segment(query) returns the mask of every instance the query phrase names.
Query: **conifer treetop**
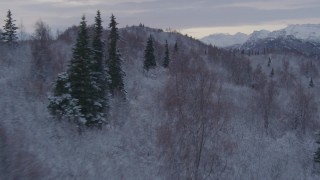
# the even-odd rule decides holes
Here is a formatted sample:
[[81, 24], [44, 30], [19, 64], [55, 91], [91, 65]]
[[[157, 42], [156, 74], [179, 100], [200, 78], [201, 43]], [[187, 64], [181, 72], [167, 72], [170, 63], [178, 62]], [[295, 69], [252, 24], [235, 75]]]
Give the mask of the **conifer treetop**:
[[112, 14], [110, 20], [109, 28], [110, 28], [109, 38], [108, 51], [108, 59], [106, 63], [108, 66], [108, 72], [110, 76], [110, 82], [109, 86], [111, 94], [113, 94], [114, 95], [116, 91], [122, 92], [120, 93], [124, 95], [125, 93], [124, 87], [123, 78], [125, 74], [122, 70], [121, 66], [122, 62], [121, 55], [117, 47], [117, 42], [120, 38], [118, 31], [116, 19], [114, 15]]
[[166, 39], [165, 48], [165, 55], [163, 65], [163, 67], [167, 68], [169, 66], [170, 58], [169, 49], [168, 45], [168, 41]]
[[12, 44], [18, 40], [17, 33], [18, 26], [17, 28], [15, 24], [14, 25], [15, 20], [12, 19], [12, 14], [10, 8], [7, 13], [7, 19], [5, 21], [5, 25], [3, 27], [2, 40], [7, 43]]
[[144, 58], [145, 58], [144, 63], [144, 70], [145, 68], [148, 72], [150, 70], [148, 69], [154, 68], [156, 67], [156, 63], [154, 54], [153, 37], [150, 35], [147, 41], [147, 45], [146, 46]]

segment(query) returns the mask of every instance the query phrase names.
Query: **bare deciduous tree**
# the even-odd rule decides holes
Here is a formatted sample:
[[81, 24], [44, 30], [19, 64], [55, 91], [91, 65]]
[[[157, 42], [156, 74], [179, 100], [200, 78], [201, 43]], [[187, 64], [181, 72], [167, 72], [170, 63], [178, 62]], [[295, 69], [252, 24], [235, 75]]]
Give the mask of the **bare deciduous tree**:
[[45, 89], [45, 84], [46, 80], [52, 72], [51, 73], [52, 68], [47, 68], [52, 66], [53, 62], [52, 57], [54, 56], [52, 51], [51, 50], [50, 46], [52, 42], [52, 37], [50, 27], [41, 20], [39, 20], [35, 25], [35, 31], [32, 37], [31, 45], [32, 55], [33, 56], [31, 70], [30, 74], [33, 81], [32, 85], [35, 90], [40, 94], [45, 92], [46, 88]]
[[269, 121], [272, 116], [276, 114], [277, 106], [277, 98], [278, 92], [275, 81], [274, 81], [270, 80], [272, 81], [267, 82], [264, 88], [259, 91], [257, 95], [256, 102], [257, 100], [257, 106], [259, 110], [262, 115], [264, 122], [264, 128], [267, 130], [269, 126]]
[[225, 121], [228, 117], [228, 107], [224, 103], [222, 96], [222, 86], [217, 88], [216, 78], [213, 73], [206, 69], [203, 62], [200, 60], [193, 64], [188, 60], [175, 59], [173, 65], [170, 67], [172, 75], [164, 91], [164, 109], [168, 114], [169, 120], [159, 128], [158, 133], [159, 144], [165, 156], [165, 160], [167, 165], [167, 170], [171, 171], [169, 179], [202, 179], [207, 176], [208, 178], [213, 170], [214, 163], [219, 159], [215, 153], [214, 147], [208, 145], [209, 138], [214, 138], [216, 134], [224, 124]]
[[279, 76], [280, 85], [285, 88], [286, 88], [287, 91], [294, 86], [296, 79], [295, 75], [292, 72], [290, 68], [290, 64], [288, 60], [283, 60], [282, 64], [282, 68], [279, 73], [280, 77]]
[[315, 63], [310, 60], [305, 60], [301, 62], [300, 67], [300, 73], [306, 77], [311, 78], [309, 77], [313, 77], [314, 78], [319, 76], [319, 72]]
[[292, 120], [293, 128], [295, 129], [299, 129], [301, 130], [303, 134], [305, 134], [307, 126], [311, 124], [314, 120], [316, 118], [317, 110], [317, 104], [315, 100], [314, 101], [314, 96], [308, 89], [304, 88], [302, 84], [300, 82], [295, 88], [293, 93], [291, 97], [290, 110], [290, 112]]
[[261, 65], [258, 65], [254, 71], [252, 77], [252, 88], [259, 91], [259, 90], [264, 89], [265, 86], [267, 81], [267, 76], [262, 72], [262, 68]]
[[49, 173], [49, 169], [45, 168], [38, 160], [35, 155], [27, 151], [27, 146], [24, 142], [23, 136], [21, 136], [20, 132], [15, 132], [15, 136], [9, 136], [0, 125], [0, 179], [24, 179], [28, 180], [37, 179], [42, 179], [46, 177]]

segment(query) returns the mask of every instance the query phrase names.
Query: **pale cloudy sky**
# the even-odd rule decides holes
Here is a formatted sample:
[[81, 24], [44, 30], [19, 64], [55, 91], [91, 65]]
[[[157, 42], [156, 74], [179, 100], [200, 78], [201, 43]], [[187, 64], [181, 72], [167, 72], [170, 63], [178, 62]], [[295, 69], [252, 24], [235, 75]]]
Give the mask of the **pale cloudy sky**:
[[171, 28], [198, 38], [214, 33], [229, 33], [233, 34], [237, 32], [251, 33], [254, 30], [266, 29], [271, 30], [279, 29], [284, 27], [288, 24], [298, 24], [315, 23], [320, 24], [320, 0], [0, 0], [0, 26], [3, 26], [5, 17], [8, 9], [11, 9], [14, 18], [19, 25], [22, 21], [28, 32], [33, 32], [33, 24], [40, 18], [45, 22], [49, 24], [52, 29], [58, 29], [63, 30], [67, 27], [78, 24], [82, 15], [85, 14], [89, 23], [93, 23], [93, 18], [98, 8], [101, 11], [106, 28], [111, 13], [115, 14], [120, 27], [128, 25], [136, 25], [141, 22], [147, 26], [164, 29]]

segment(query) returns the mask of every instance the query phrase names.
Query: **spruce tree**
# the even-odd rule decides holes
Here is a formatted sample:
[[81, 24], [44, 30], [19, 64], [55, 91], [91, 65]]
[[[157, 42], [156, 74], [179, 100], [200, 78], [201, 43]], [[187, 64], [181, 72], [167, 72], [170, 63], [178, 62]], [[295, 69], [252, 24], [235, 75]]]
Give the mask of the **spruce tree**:
[[311, 78], [309, 82], [309, 87], [312, 88], [314, 87], [313, 79]]
[[109, 54], [106, 64], [107, 62], [108, 68], [108, 72], [110, 76], [110, 82], [109, 87], [110, 91], [113, 95], [117, 92], [119, 92], [124, 95], [125, 93], [123, 79], [124, 75], [125, 75], [121, 67], [122, 62], [121, 55], [117, 47], [117, 43], [120, 37], [118, 31], [116, 19], [114, 15], [112, 13], [111, 20], [109, 25], [110, 31], [109, 37], [108, 52], [108, 56]]
[[179, 49], [178, 46], [178, 44], [177, 39], [174, 46], [174, 52], [177, 53]]
[[165, 50], [165, 55], [163, 65], [163, 67], [167, 68], [169, 65], [170, 60], [169, 49], [167, 40], [166, 39]]
[[91, 124], [98, 124], [99, 126], [105, 121], [106, 115], [106, 110], [108, 105], [107, 96], [107, 76], [104, 67], [103, 59], [104, 55], [104, 53], [103, 49], [104, 45], [101, 39], [102, 39], [102, 35], [103, 31], [102, 23], [100, 11], [97, 11], [97, 14], [95, 18], [94, 31], [94, 35], [92, 45], [92, 57], [90, 65], [90, 70], [91, 82], [94, 86], [91, 93], [91, 97], [93, 101], [92, 112], [94, 114], [94, 118], [92, 120]]
[[99, 11], [96, 18], [94, 40], [93, 39], [92, 50], [89, 44], [89, 39], [85, 17], [83, 16], [81, 21], [75, 46], [73, 49], [73, 53], [72, 58], [68, 67], [67, 73], [64, 73], [58, 76], [55, 86], [54, 92], [54, 96], [50, 98], [50, 103], [48, 107], [52, 115], [59, 118], [64, 117], [70, 120], [75, 121], [79, 128], [80, 131], [83, 124], [84, 124], [90, 127], [95, 126], [101, 127], [101, 125], [105, 120], [105, 110], [107, 105], [106, 96], [106, 84], [105, 77], [106, 79], [105, 71], [103, 67], [103, 43], [101, 42], [102, 30], [100, 14]]
[[69, 78], [67, 73], [62, 73], [58, 75], [55, 86], [54, 91], [54, 95], [53, 97], [49, 97], [49, 103], [48, 108], [51, 114], [52, 115], [56, 118], [60, 120], [64, 118], [66, 118], [71, 121], [75, 122], [78, 125], [84, 124], [86, 121], [82, 113], [81, 112], [81, 108], [78, 104], [77, 100], [72, 98], [71, 93]]
[[58, 116], [62, 115], [64, 111], [66, 106], [68, 106], [68, 100], [67, 96], [70, 95], [70, 89], [68, 85], [68, 76], [66, 73], [62, 73], [58, 75], [55, 86], [54, 91], [54, 95], [55, 99], [50, 99], [52, 100], [49, 105], [49, 108], [52, 114], [56, 116]]
[[270, 73], [270, 74], [271, 79], [274, 75], [274, 70], [273, 67]]
[[144, 70], [145, 68], [148, 72], [150, 70], [148, 69], [154, 68], [156, 67], [156, 63], [154, 54], [153, 39], [151, 35], [150, 35], [147, 41], [147, 45], [146, 46], [144, 58], [145, 58], [144, 61]]
[[18, 27], [14, 24], [15, 20], [12, 19], [12, 14], [10, 10], [8, 10], [7, 15], [7, 19], [5, 21], [5, 25], [3, 26], [3, 30], [1, 39], [6, 43], [7, 43], [10, 45], [15, 44], [18, 38], [17, 35], [17, 31]]
[[[320, 163], [320, 147], [318, 147], [317, 151], [314, 153], [314, 162], [319, 163]], [[320, 140], [319, 138], [316, 142], [319, 146], [320, 145]], [[320, 138], [320, 133], [318, 135]]]
[[79, 105], [81, 108], [81, 112], [87, 120], [86, 124], [90, 124], [92, 120], [94, 115], [92, 112], [93, 98], [92, 100], [91, 94], [94, 90], [93, 89], [93, 85], [91, 82], [90, 66], [91, 50], [89, 44], [89, 37], [87, 31], [87, 27], [85, 17], [84, 15], [80, 24], [78, 35], [75, 46], [73, 49], [73, 55], [70, 63], [68, 72], [69, 76], [71, 91], [71, 96], [78, 101]]
[[271, 63], [271, 58], [269, 57], [267, 66], [270, 67]]

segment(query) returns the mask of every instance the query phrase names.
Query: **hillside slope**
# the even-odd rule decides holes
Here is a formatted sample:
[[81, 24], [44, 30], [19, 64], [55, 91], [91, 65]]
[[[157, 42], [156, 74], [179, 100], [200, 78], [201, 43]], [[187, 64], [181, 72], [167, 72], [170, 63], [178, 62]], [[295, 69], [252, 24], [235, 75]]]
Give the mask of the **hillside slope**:
[[[313, 153], [316, 149], [315, 132], [320, 129], [316, 102], [319, 102], [319, 63], [310, 58], [280, 54], [271, 54], [256, 56], [235, 56], [230, 52], [206, 45], [189, 37], [174, 33], [168, 33], [152, 28], [134, 26], [120, 29], [120, 41], [119, 48], [124, 59], [123, 66], [125, 73], [125, 88], [127, 92], [127, 101], [114, 97], [110, 103], [111, 108], [109, 117], [110, 123], [101, 130], [88, 129], [80, 136], [76, 131], [76, 127], [72, 123], [52, 120], [47, 110], [48, 101], [47, 96], [52, 92], [52, 86], [57, 73], [64, 71], [69, 62], [77, 28], [71, 28], [50, 44], [51, 57], [49, 62], [41, 62], [46, 64], [45, 79], [34, 78], [40, 67], [35, 64], [30, 40], [22, 43], [15, 49], [8, 49], [5, 45], [0, 45], [0, 107], [2, 114], [0, 125], [0, 143], [1, 147], [0, 175], [4, 179], [162, 179], [318, 179], [312, 157]], [[158, 67], [148, 72], [143, 71], [143, 54], [147, 39], [150, 34], [155, 38], [155, 53]], [[161, 67], [164, 54], [164, 42], [168, 40], [172, 61], [168, 69]], [[179, 46], [179, 53], [172, 53], [175, 41]], [[308, 88], [310, 76], [315, 84], [314, 88]], [[307, 109], [299, 100], [308, 98]], [[308, 112], [302, 120], [296, 112]], [[270, 56], [272, 60], [271, 65], [266, 65]], [[275, 72], [273, 76], [269, 76], [272, 67]]]

